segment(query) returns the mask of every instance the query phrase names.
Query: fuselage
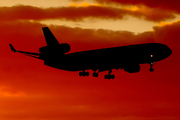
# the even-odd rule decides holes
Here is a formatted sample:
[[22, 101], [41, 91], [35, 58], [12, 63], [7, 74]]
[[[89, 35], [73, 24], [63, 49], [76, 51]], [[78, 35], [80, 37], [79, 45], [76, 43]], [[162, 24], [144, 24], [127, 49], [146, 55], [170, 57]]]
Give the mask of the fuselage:
[[58, 53], [55, 55], [45, 59], [44, 61], [46, 65], [60, 69], [71, 71], [75, 71], [93, 69], [91, 70], [99, 69], [106, 70], [116, 68], [125, 68], [126, 66], [133, 65], [137, 65], [146, 63], [155, 62], [159, 61], [167, 57], [172, 53], [171, 49], [167, 46], [163, 44], [157, 43], [146, 43], [148, 44], [128, 45], [130, 46], [117, 47], [100, 49], [85, 51], [78, 52], [61, 55], [58, 55]]

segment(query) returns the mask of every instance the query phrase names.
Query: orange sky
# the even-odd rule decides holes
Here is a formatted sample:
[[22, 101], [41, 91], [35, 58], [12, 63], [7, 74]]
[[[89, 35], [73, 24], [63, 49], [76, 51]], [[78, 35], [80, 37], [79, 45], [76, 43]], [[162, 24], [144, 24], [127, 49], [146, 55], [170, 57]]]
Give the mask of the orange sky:
[[[1, 57], [0, 62], [0, 120], [180, 120], [180, 99], [179, 95], [180, 89], [180, 72], [179, 65], [180, 57], [179, 41], [180, 25], [179, 16], [180, 8], [176, 5], [180, 4], [176, 1], [166, 1], [161, 2], [144, 0], [121, 0], [121, 3], [116, 0], [105, 0], [85, 1], [77, 0], [73, 1], [59, 0], [44, 1], [40, 0], [32, 1], [18, 0], [15, 2], [11, 0], [0, 2], [0, 38], [1, 42], [0, 47], [0, 53]], [[132, 74], [119, 70], [112, 70], [116, 77], [114, 80], [105, 80], [104, 75], [107, 71], [100, 73], [98, 78], [93, 78], [90, 71], [90, 77], [79, 77], [77, 72], [70, 72], [56, 69], [44, 65], [43, 61], [39, 60], [17, 53], [11, 52], [8, 44], [12, 43], [16, 49], [27, 51], [38, 52], [39, 48], [46, 45], [42, 30], [45, 25], [49, 27], [60, 43], [69, 43], [71, 47], [71, 52], [101, 48], [120, 46], [132, 44], [155, 42], [156, 43], [162, 43], [168, 45], [173, 51], [172, 55], [166, 59], [154, 64], [155, 71], [152, 73], [149, 72], [149, 65], [141, 65], [141, 72]]]

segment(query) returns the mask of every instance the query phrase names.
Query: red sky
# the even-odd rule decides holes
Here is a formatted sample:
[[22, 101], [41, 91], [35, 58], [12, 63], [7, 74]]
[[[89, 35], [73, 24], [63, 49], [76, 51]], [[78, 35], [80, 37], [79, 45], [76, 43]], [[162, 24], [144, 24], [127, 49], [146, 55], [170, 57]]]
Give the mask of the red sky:
[[[0, 6], [0, 38], [1, 42], [0, 47], [0, 53], [1, 57], [0, 62], [0, 119], [3, 120], [180, 120], [180, 95], [179, 97], [180, 90], [180, 68], [180, 51], [179, 47], [180, 43], [179, 39], [180, 27], [180, 21], [176, 19], [180, 10], [176, 1], [165, 1], [161, 2], [144, 0], [137, 0], [136, 2], [132, 0], [121, 1], [113, 0], [96, 0], [93, 5], [90, 0], [83, 4], [81, 1], [70, 1], [74, 3], [66, 6], [52, 7], [40, 7], [36, 5], [29, 4], [29, 5], [20, 2], [15, 6]], [[20, 54], [11, 52], [8, 44], [12, 43], [16, 49], [27, 51], [38, 52], [39, 48], [46, 45], [42, 30], [45, 25], [49, 27], [60, 43], [69, 43], [71, 47], [71, 52], [100, 48], [113, 47], [133, 44], [154, 42], [165, 44], [171, 48], [173, 52], [171, 56], [159, 62], [155, 63], [154, 67], [155, 71], [153, 73], [149, 72], [149, 64], [140, 65], [142, 70], [138, 73], [131, 74], [120, 70], [112, 70], [116, 77], [114, 80], [105, 80], [104, 77], [107, 71], [100, 73], [98, 78], [93, 78], [90, 71], [90, 77], [79, 77], [77, 72], [72, 72], [55, 69], [44, 65], [43, 61]], [[106, 25], [109, 21], [122, 20], [126, 20], [126, 16], [130, 16], [148, 22], [147, 26], [152, 22], [157, 24], [151, 29], [137, 34], [133, 31], [123, 30], [105, 29]], [[58, 20], [63, 21], [70, 21], [75, 24], [80, 21], [82, 22], [86, 19], [92, 20], [93, 22], [106, 20], [106, 24], [100, 29], [93, 25], [94, 29], [88, 28], [83, 28], [82, 24], [77, 27], [71, 27], [72, 24], [58, 25], [51, 25], [40, 22], [43, 20]], [[136, 31], [144, 26], [138, 26]], [[77, 6], [73, 4], [77, 2]], [[173, 22], [166, 22], [170, 20]]]

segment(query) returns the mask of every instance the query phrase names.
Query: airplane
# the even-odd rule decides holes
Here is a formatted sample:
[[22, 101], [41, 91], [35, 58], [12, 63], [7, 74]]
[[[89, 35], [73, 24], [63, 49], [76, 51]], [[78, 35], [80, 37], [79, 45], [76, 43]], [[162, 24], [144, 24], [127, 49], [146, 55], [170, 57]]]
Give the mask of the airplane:
[[43, 47], [39, 48], [39, 53], [36, 53], [21, 51], [16, 50], [12, 45], [13, 44], [9, 44], [10, 47], [13, 52], [17, 52], [22, 53], [28, 56], [36, 58], [44, 61], [44, 65], [50, 66], [51, 67], [68, 71], [80, 71], [78, 76], [89, 76], [89, 72], [86, 72], [86, 70], [92, 70], [94, 71], [92, 75], [93, 77], [97, 77], [99, 76], [99, 72], [108, 71], [108, 74], [104, 75], [105, 80], [106, 79], [114, 79], [116, 75], [110, 74], [112, 73], [112, 69], [124, 69], [124, 71], [131, 73], [136, 73], [140, 71], [140, 64], [150, 64], [150, 68], [149, 71], [152, 72], [154, 71], [153, 64], [158, 61], [162, 60], [166, 58], [172, 54], [172, 50], [166, 45], [159, 43], [149, 43], [124, 46], [107, 48], [91, 50], [76, 52], [72, 53], [68, 53], [70, 50], [70, 45], [66, 43], [59, 43], [53, 34], [48, 27], [44, 27], [42, 28], [47, 45]]

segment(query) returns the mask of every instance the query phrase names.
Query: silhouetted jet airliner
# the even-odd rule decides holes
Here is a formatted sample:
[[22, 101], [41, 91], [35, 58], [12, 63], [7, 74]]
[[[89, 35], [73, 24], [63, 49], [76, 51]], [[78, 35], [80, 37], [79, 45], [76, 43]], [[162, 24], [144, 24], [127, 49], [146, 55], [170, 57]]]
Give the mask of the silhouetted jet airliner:
[[98, 73], [104, 71], [108, 70], [109, 74], [105, 75], [104, 78], [107, 79], [114, 79], [115, 76], [111, 74], [112, 70], [113, 69], [117, 69], [121, 68], [130, 73], [135, 73], [140, 71], [140, 65], [138, 64], [142, 64], [146, 63], [150, 64], [150, 69], [148, 70], [152, 72], [154, 71], [153, 67], [153, 63], [161, 60], [166, 58], [171, 55], [172, 51], [169, 47], [163, 44], [157, 43], [150, 43], [133, 45], [118, 47], [116, 47], [100, 49], [84, 51], [72, 53], [67, 54], [70, 50], [70, 45], [66, 43], [62, 43], [60, 44], [49, 29], [48, 27], [44, 27], [43, 30], [44, 35], [46, 40], [47, 46], [46, 46], [39, 48], [39, 53], [36, 53], [20, 51], [16, 50], [11, 44], [9, 44], [12, 51], [22, 53], [29, 56], [43, 60], [45, 65], [59, 69], [70, 71], [80, 71], [78, 76], [89, 76], [89, 72], [84, 72], [87, 70], [93, 70], [93, 77], [98, 77]]

